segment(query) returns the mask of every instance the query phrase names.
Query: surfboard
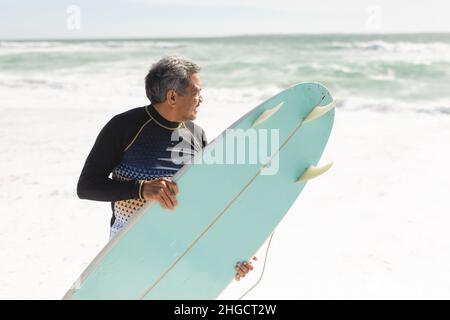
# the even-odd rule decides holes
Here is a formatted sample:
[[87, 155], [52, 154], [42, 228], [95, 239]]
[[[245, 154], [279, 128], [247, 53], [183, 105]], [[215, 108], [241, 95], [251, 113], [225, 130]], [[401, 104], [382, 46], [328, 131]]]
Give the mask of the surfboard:
[[192, 163], [184, 165], [173, 178], [179, 186], [178, 205], [175, 211], [164, 210], [157, 204], [147, 203], [117, 236], [107, 244], [65, 295], [63, 299], [216, 299], [234, 278], [236, 262], [250, 259], [270, 235], [283, 218], [308, 182], [328, 170], [333, 163], [317, 166], [326, 145], [334, 122], [334, 101], [330, 93], [323, 85], [316, 83], [301, 83], [283, 91], [256, 107], [239, 119], [194, 157]]

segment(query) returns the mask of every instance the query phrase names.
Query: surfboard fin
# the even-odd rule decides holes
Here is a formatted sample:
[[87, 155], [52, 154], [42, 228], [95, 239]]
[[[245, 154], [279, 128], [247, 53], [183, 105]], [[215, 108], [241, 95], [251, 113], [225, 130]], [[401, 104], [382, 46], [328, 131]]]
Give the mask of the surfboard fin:
[[276, 106], [263, 112], [254, 122], [251, 127], [255, 127], [259, 125], [268, 119], [273, 115], [283, 106], [284, 102], [281, 102]]
[[304, 182], [312, 179], [321, 175], [327, 171], [332, 167], [333, 163], [331, 160], [323, 165], [319, 166], [309, 166], [309, 168], [303, 173], [301, 177], [298, 178], [296, 182]]
[[316, 106], [306, 117], [303, 121], [303, 124], [313, 121], [322, 116], [335, 107], [335, 100], [332, 101], [332, 102], [324, 106]]

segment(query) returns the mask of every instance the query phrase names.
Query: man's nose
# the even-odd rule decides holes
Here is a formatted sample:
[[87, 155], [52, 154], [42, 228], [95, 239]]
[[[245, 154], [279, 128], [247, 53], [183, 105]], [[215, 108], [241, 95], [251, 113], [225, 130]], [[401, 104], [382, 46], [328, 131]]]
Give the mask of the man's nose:
[[203, 102], [203, 98], [201, 94], [199, 97], [199, 102], [202, 103]]

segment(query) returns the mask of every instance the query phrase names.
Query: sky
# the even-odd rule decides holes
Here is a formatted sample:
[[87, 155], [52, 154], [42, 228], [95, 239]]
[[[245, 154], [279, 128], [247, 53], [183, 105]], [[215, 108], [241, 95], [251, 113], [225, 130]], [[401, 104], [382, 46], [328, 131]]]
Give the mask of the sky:
[[419, 0], [415, 1], [397, 0], [322, 0], [317, 2], [302, 0], [130, 0], [45, 0], [35, 1], [13, 0], [0, 0], [0, 39], [65, 39], [88, 38], [133, 38], [202, 37], [261, 34], [344, 33], [406, 33], [429, 32], [450, 32], [450, 20], [448, 16], [450, 9], [450, 2], [446, 0]]

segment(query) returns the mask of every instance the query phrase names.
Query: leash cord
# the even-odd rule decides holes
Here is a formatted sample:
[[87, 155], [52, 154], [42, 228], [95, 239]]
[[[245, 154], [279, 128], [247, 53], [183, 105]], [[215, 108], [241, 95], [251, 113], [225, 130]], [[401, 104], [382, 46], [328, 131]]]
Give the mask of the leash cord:
[[269, 250], [272, 240], [273, 236], [275, 232], [273, 232], [270, 238], [269, 243], [266, 250], [264, 262], [263, 266], [263, 270], [261, 275], [257, 282], [241, 296], [239, 299], [240, 300], [245, 296], [259, 284], [263, 277], [266, 265]]

